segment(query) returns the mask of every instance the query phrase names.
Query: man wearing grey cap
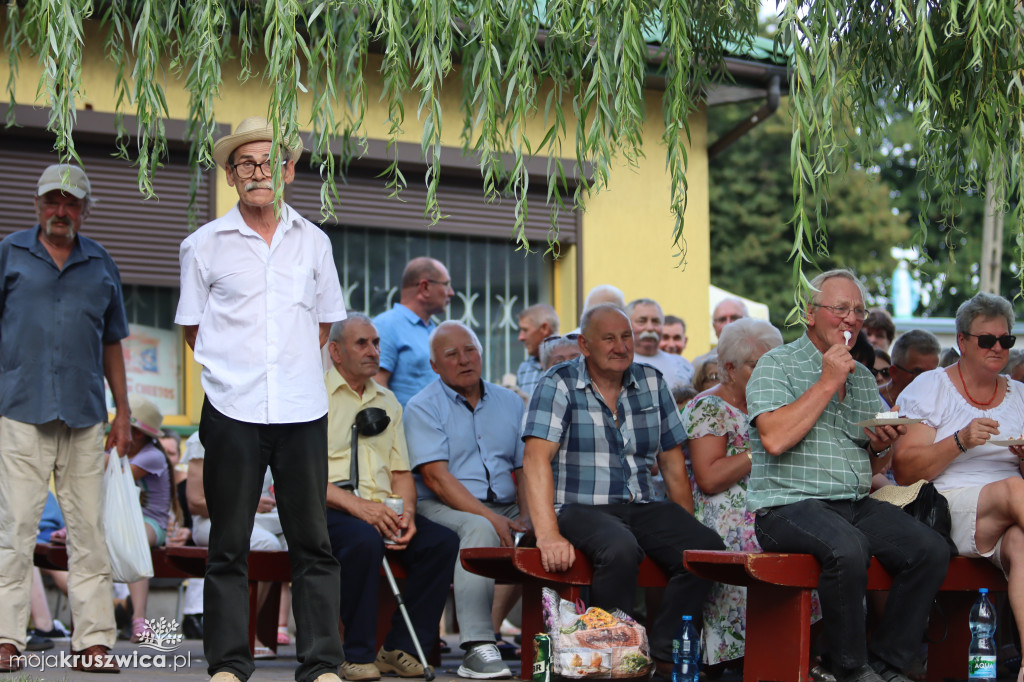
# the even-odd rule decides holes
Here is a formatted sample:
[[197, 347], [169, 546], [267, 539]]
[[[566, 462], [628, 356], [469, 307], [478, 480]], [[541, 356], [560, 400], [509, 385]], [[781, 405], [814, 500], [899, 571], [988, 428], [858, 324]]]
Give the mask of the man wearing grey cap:
[[209, 551], [204, 596], [204, 648], [213, 682], [236, 682], [250, 678], [255, 668], [247, 639], [248, 607], [247, 559], [250, 537], [266, 468], [272, 470], [281, 525], [289, 547], [297, 634], [298, 682], [335, 682], [343, 654], [338, 630], [340, 578], [326, 526], [328, 398], [320, 355], [332, 322], [343, 319], [346, 313], [329, 237], [285, 203], [275, 203], [274, 167], [285, 184], [292, 182], [303, 144], [296, 138], [274, 148], [272, 128], [264, 118], [250, 117], [214, 145], [213, 157], [240, 198], [227, 214], [203, 226], [183, 241], [180, 249], [181, 287], [175, 322], [184, 327], [186, 339], [203, 368], [201, 378], [205, 394], [198, 435], [205, 449], [204, 488], [210, 522]]
[[[21, 668], [29, 606], [32, 559], [37, 528], [47, 496], [50, 474], [54, 475], [56, 495], [66, 519], [69, 562], [68, 586], [74, 627], [71, 643], [73, 667], [86, 672], [119, 672], [109, 650], [116, 640], [109, 564], [102, 523], [104, 447], [126, 452], [130, 432], [125, 370], [121, 340], [129, 335], [118, 268], [104, 247], [79, 233], [89, 209], [91, 187], [85, 172], [76, 165], [49, 165], [39, 178], [35, 203], [38, 225], [10, 235], [0, 243], [0, 605], [0, 672], [15, 672]], [[116, 412], [105, 446], [103, 440], [108, 415], [104, 395], [104, 376], [113, 394]]]

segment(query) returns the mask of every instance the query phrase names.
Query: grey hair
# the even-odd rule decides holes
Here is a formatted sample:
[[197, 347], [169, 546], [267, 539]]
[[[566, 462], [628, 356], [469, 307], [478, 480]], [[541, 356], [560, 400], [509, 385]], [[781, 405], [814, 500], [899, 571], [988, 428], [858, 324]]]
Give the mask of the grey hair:
[[1024, 363], [1024, 349], [1015, 348], [1010, 350], [1009, 353], [1008, 361], [1001, 374], [1011, 375], [1016, 368], [1018, 366]]
[[607, 311], [613, 311], [623, 316], [630, 325], [629, 316], [625, 313], [624, 308], [613, 303], [602, 303], [586, 309], [583, 314], [580, 321], [580, 330], [583, 335], [587, 337], [591, 321], [594, 315], [600, 312]]
[[737, 305], [742, 311], [744, 316], [749, 316], [749, 311], [744, 301], [738, 298], [730, 297], [731, 298], [726, 298], [718, 302], [715, 306], [712, 312], [712, 318], [716, 317], [716, 314], [720, 306], [726, 303], [732, 303]]
[[908, 331], [897, 338], [891, 350], [891, 357], [894, 364], [904, 364], [910, 351], [914, 351], [923, 355], [933, 355], [937, 357], [942, 352], [941, 344], [935, 335], [925, 330], [914, 329]]
[[813, 291], [811, 299], [811, 303], [819, 303], [821, 288], [826, 281], [835, 278], [844, 278], [854, 283], [857, 287], [861, 297], [862, 305], [866, 304], [866, 291], [863, 285], [853, 272], [848, 269], [834, 269], [821, 273], [811, 280], [810, 286]]
[[662, 308], [658, 302], [649, 298], [638, 298], [628, 303], [628, 304], [625, 308], [627, 316], [631, 317], [636, 307], [640, 305], [652, 305], [656, 307], [661, 318], [664, 319], [664, 313]]
[[337, 343], [341, 341], [345, 329], [348, 324], [355, 321], [362, 322], [373, 325], [372, 320], [365, 314], [357, 312], [348, 312], [347, 317], [332, 324], [329, 332], [328, 341]]
[[973, 297], [959, 306], [955, 318], [956, 333], [965, 335], [969, 333], [971, 323], [978, 317], [992, 318], [1003, 317], [1007, 323], [1007, 329], [1012, 333], [1014, 322], [1014, 314], [1013, 309], [1009, 301], [1001, 296], [984, 292], [980, 292]]
[[524, 309], [519, 315], [519, 320], [526, 319], [538, 326], [547, 323], [549, 326], [552, 334], [557, 334], [559, 330], [559, 318], [555, 310], [551, 305], [544, 303], [538, 303]]
[[474, 331], [466, 325], [456, 320], [446, 320], [438, 325], [430, 334], [428, 338], [430, 360], [436, 363], [435, 341], [437, 336], [444, 330], [455, 328], [460, 329], [468, 333], [473, 344], [481, 355], [483, 354], [482, 344]]
[[717, 361], [721, 377], [726, 376], [726, 364], [730, 363], [737, 368], [752, 357], [758, 351], [766, 351], [783, 344], [783, 338], [780, 331], [768, 322], [763, 320], [747, 317], [732, 323], [723, 328], [717, 348]]
[[546, 370], [549, 366], [549, 362], [553, 353], [562, 348], [568, 347], [579, 348], [577, 338], [569, 338], [565, 336], [558, 336], [542, 341], [539, 347], [539, 359], [542, 367]]
[[585, 311], [600, 303], [595, 303], [595, 299], [603, 303], [612, 303], [623, 309], [625, 308], [625, 300], [623, 292], [615, 286], [608, 284], [600, 284], [592, 288], [585, 299], [584, 310]]

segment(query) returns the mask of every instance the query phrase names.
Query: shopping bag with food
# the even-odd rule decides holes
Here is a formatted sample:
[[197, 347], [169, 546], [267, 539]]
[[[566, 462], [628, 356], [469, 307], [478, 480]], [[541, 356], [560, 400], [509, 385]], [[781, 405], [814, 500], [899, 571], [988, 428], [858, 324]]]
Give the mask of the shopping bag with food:
[[565, 677], [576, 678], [620, 678], [647, 677], [652, 665], [645, 628], [620, 610], [610, 612], [594, 607], [585, 610], [570, 601], [561, 599], [553, 589], [542, 588], [545, 624], [551, 639], [552, 651], [551, 660], [554, 673]]

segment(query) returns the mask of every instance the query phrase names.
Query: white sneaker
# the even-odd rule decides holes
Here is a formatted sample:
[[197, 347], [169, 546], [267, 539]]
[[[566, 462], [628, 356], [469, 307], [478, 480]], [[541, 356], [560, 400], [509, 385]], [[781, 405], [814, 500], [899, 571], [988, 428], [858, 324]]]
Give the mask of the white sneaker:
[[510, 678], [512, 674], [509, 668], [502, 660], [500, 652], [494, 642], [478, 644], [469, 649], [464, 656], [463, 661], [457, 672], [458, 676], [473, 679], [499, 679]]

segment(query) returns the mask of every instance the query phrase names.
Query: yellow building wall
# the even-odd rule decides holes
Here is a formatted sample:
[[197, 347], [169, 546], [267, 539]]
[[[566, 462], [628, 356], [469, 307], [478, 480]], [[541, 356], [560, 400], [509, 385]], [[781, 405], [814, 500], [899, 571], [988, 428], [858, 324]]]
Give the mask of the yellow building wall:
[[[663, 133], [661, 92], [648, 90], [643, 159], [633, 167], [621, 161], [612, 166], [607, 188], [589, 198], [581, 218], [582, 234], [579, 246], [565, 248], [552, 273], [553, 302], [566, 330], [575, 326], [579, 313], [576, 304], [595, 284], [612, 283], [624, 291], [627, 300], [646, 296], [660, 301], [666, 313], [683, 317], [688, 323], [689, 344], [685, 355], [692, 357], [708, 349], [709, 228], [705, 115], [701, 111], [690, 118], [692, 141], [689, 151], [689, 200], [685, 218], [688, 253], [685, 267], [681, 267], [672, 242], [673, 218], [669, 209], [670, 186], [661, 139]], [[87, 24], [82, 80], [83, 92], [77, 107], [113, 113], [116, 105], [113, 64], [104, 58], [103, 35], [92, 22]], [[231, 60], [223, 65], [223, 86], [215, 105], [215, 119], [233, 129], [246, 117], [266, 114], [269, 99], [258, 75], [242, 85], [238, 83], [239, 64]], [[363, 133], [371, 139], [387, 139], [387, 105], [381, 101], [380, 57], [370, 56], [366, 72], [366, 108]], [[442, 87], [442, 145], [460, 148], [462, 126], [461, 85], [456, 73]], [[198, 423], [202, 400], [198, 367], [184, 343], [186, 414], [167, 418], [169, 424]], [[19, 104], [44, 104], [36, 97], [40, 71], [37, 60], [23, 53], [14, 95]], [[168, 71], [164, 83], [169, 119], [186, 119], [189, 97], [181, 81]], [[411, 92], [405, 99], [406, 118], [400, 142], [420, 143], [423, 121], [416, 119], [417, 96]], [[237, 200], [236, 192], [228, 186], [221, 170], [215, 190], [218, 215], [227, 212]], [[526, 126], [531, 139], [541, 139], [545, 131], [542, 111]], [[573, 149], [574, 123], [569, 121], [566, 149]], [[309, 112], [310, 94], [300, 95], [300, 111]], [[6, 63], [6, 54], [0, 51], [0, 63]], [[444, 230], [443, 222], [433, 229]]]

